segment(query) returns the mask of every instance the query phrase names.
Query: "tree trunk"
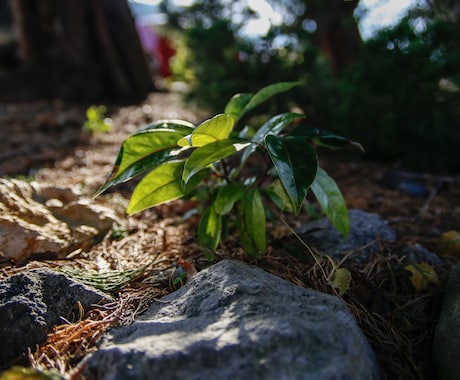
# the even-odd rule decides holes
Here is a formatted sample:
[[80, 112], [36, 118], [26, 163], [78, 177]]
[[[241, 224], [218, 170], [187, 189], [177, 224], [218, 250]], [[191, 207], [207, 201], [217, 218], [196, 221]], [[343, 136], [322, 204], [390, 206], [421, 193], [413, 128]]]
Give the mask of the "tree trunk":
[[313, 40], [328, 57], [333, 70], [339, 72], [347, 68], [356, 60], [362, 45], [362, 42], [354, 15], [354, 11], [360, 0], [304, 0], [306, 11], [303, 18], [311, 19], [315, 21], [317, 25], [317, 29], [313, 36]]
[[153, 90], [152, 78], [126, 0], [9, 0], [15, 21], [22, 65], [16, 73], [0, 80], [0, 85], [5, 84], [10, 88], [10, 98], [15, 90], [20, 89], [19, 98], [54, 97], [71, 100], [90, 101], [112, 101], [126, 103], [139, 101]]

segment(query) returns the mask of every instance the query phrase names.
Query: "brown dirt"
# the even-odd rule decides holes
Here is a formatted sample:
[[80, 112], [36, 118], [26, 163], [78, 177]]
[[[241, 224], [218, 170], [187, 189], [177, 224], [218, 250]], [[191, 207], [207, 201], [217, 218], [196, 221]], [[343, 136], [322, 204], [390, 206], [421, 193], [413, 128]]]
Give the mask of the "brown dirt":
[[[404, 173], [405, 177], [421, 182], [428, 191], [421, 196], [412, 196], [393, 186], [390, 176], [399, 167], [366, 162], [364, 157], [353, 158], [337, 153], [320, 152], [321, 164], [338, 183], [350, 208], [379, 213], [397, 230], [398, 242], [390, 244], [381, 244], [380, 252], [365, 267], [344, 263], [352, 273], [352, 285], [343, 297], [350, 307], [376, 352], [386, 378], [427, 379], [433, 376], [430, 346], [434, 327], [439, 314], [442, 292], [450, 267], [457, 259], [445, 256], [446, 264], [435, 267], [441, 282], [419, 293], [412, 286], [399, 253], [402, 245], [419, 243], [436, 253], [441, 234], [450, 230], [460, 230], [460, 178], [430, 173]], [[181, 285], [173, 283], [174, 272], [180, 268], [198, 270], [208, 265], [196, 241], [196, 217], [184, 219], [184, 215], [194, 204], [180, 200], [127, 218], [124, 211], [134, 184], [126, 183], [99, 197], [97, 201], [115, 209], [121, 218], [120, 235], [109, 237], [86, 252], [77, 251], [67, 260], [32, 260], [19, 267], [7, 262], [0, 263], [0, 278], [37, 266], [66, 267], [88, 271], [126, 270], [136, 268], [155, 259], [155, 263], [115, 293], [116, 302], [91, 311], [82, 310], [79, 321], [57, 327], [45, 345], [29, 356], [29, 364], [41, 368], [54, 368], [69, 377], [79, 378], [74, 367], [84, 355], [94, 349], [94, 344], [106, 328], [115, 324], [128, 324], [154, 300]], [[154, 93], [138, 106], [109, 109], [109, 115], [113, 120], [113, 130], [109, 133], [90, 134], [82, 130], [86, 107], [58, 102], [42, 102], [0, 105], [0, 126], [2, 133], [0, 144], [0, 176], [34, 177], [38, 181], [64, 186], [78, 186], [83, 193], [93, 194], [109, 174], [120, 145], [124, 138], [141, 126], [154, 120], [176, 118], [197, 122], [204, 118], [203, 112], [182, 106], [176, 94]], [[316, 254], [295, 239], [289, 229], [281, 225], [269, 228], [270, 245], [265, 256], [258, 259], [247, 256], [239, 245], [237, 237], [232, 236], [222, 243], [216, 258], [233, 257], [257, 265], [298, 285], [337, 294], [326, 279], [334, 272], [331, 263], [325, 258]], [[307, 216], [298, 219], [288, 218], [293, 226]]]

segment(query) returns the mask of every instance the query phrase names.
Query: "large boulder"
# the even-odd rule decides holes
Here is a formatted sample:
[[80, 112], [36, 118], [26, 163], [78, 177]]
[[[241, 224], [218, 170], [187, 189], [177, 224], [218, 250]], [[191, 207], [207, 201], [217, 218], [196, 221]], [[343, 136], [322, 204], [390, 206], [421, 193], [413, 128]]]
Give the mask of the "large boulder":
[[153, 304], [140, 319], [129, 326], [117, 327], [109, 331], [98, 350], [86, 358], [81, 365], [87, 379], [121, 380], [126, 379], [217, 379], [221, 380], [250, 379], [380, 379], [380, 371], [373, 352], [345, 303], [337, 297], [302, 288], [261, 270], [238, 261], [224, 260], [195, 275], [184, 287]]
[[79, 317], [78, 301], [86, 311], [93, 305], [103, 301], [110, 301], [107, 295], [74, 281], [59, 273], [46, 269], [35, 269], [14, 275], [5, 280], [0, 282], [0, 336], [2, 340], [0, 347], [0, 368], [7, 365], [22, 354], [29, 348], [35, 350], [36, 345], [44, 343], [48, 334], [53, 326], [64, 323], [64, 320], [74, 320]]
[[433, 346], [433, 355], [438, 377], [437, 378], [441, 380], [454, 380], [459, 378], [460, 374], [460, 263], [457, 263], [451, 271], [443, 301], [442, 311], [435, 330]]
[[112, 211], [81, 197], [73, 190], [68, 188], [62, 189], [16, 180], [0, 179], [0, 255], [17, 263], [24, 261], [34, 254], [51, 254], [58, 258], [63, 257], [77, 248], [85, 249], [101, 239], [111, 229], [113, 224], [117, 219]]

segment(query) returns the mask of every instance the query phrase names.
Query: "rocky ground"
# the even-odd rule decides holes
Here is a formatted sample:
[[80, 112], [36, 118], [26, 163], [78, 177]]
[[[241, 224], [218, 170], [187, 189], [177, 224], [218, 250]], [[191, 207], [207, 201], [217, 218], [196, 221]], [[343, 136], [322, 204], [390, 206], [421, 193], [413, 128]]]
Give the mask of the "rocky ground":
[[[337, 182], [343, 193], [349, 207], [379, 214], [397, 231], [397, 240], [390, 244], [382, 243], [378, 252], [369, 262], [359, 265], [350, 261], [342, 263], [352, 271], [352, 286], [344, 296], [375, 351], [387, 378], [428, 378], [432, 377], [431, 344], [433, 329], [438, 318], [443, 287], [452, 264], [457, 261], [454, 255], [443, 256], [442, 264], [433, 266], [441, 281], [419, 292], [410, 283], [410, 274], [404, 270], [403, 247], [420, 245], [442, 256], [439, 246], [443, 233], [460, 229], [460, 177], [439, 173], [412, 173], [397, 166], [365, 162], [365, 156], [352, 158], [338, 153], [320, 152], [321, 164]], [[180, 200], [128, 218], [124, 213], [133, 184], [124, 184], [99, 197], [96, 201], [115, 210], [121, 224], [103, 241], [86, 250], [75, 250], [68, 259], [34, 258], [20, 264], [2, 260], [0, 264], [0, 279], [34, 267], [63, 267], [99, 271], [132, 269], [156, 260], [154, 267], [150, 267], [115, 294], [116, 298], [111, 310], [89, 313], [78, 324], [70, 326], [78, 338], [68, 345], [68, 325], [59, 326], [49, 338], [48, 343], [29, 356], [32, 365], [56, 368], [69, 375], [78, 360], [94, 347], [98, 334], [87, 335], [91, 322], [111, 319], [109, 323], [97, 325], [100, 332], [112, 323], [128, 323], [154, 299], [180, 286], [174, 279], [174, 272], [183, 269], [200, 269], [208, 265], [196, 243], [196, 218], [182, 218], [192, 205]], [[0, 126], [2, 133], [0, 144], [0, 176], [26, 179], [61, 187], [75, 187], [82, 195], [91, 196], [104, 181], [110, 172], [121, 142], [130, 133], [153, 120], [177, 118], [197, 122], [208, 116], [200, 110], [194, 110], [181, 104], [177, 95], [168, 93], [154, 93], [138, 106], [108, 108], [108, 115], [114, 123], [110, 133], [89, 133], [82, 130], [86, 106], [49, 102], [0, 105]], [[248, 257], [232, 236], [224, 241], [218, 253], [218, 259], [230, 257], [250, 262], [299, 285], [336, 294], [322, 274], [333, 270], [327, 259], [315, 261], [285, 226], [270, 226], [269, 234], [271, 242], [266, 256], [259, 259]], [[314, 216], [313, 212], [288, 221], [294, 226]], [[158, 278], [159, 268], [167, 274], [165, 278]], [[112, 318], [117, 313], [117, 322]], [[318, 210], [312, 202], [313, 210]]]

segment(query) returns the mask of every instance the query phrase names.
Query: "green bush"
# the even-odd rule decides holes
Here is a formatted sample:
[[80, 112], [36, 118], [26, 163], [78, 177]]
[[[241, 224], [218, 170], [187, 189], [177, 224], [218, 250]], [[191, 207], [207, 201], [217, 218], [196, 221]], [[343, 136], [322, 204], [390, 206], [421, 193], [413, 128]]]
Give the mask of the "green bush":
[[[186, 95], [186, 100], [217, 114], [224, 107], [226, 100], [239, 91], [255, 92], [260, 88], [272, 83], [284, 81], [294, 81], [299, 79], [308, 84], [302, 90], [294, 89], [295, 97], [318, 98], [323, 91], [324, 77], [329, 74], [327, 70], [327, 63], [309, 39], [309, 33], [302, 29], [294, 33], [279, 27], [271, 29], [267, 35], [259, 38], [244, 37], [239, 31], [252, 16], [249, 8], [244, 12], [240, 23], [236, 24], [229, 19], [222, 1], [206, 0], [189, 7], [184, 7], [177, 9], [170, 5], [163, 8], [169, 17], [169, 27], [181, 36], [178, 45], [180, 46], [179, 53], [173, 61], [173, 70], [175, 79], [188, 82], [189, 90]], [[274, 103], [269, 101], [263, 105], [265, 113], [274, 113], [286, 109], [287, 97], [280, 95]], [[281, 34], [283, 42], [279, 43]]]
[[320, 112], [327, 117], [326, 122], [329, 128], [351, 136], [359, 136], [370, 157], [386, 161], [399, 162], [407, 167], [423, 170], [431, 169], [440, 170], [460, 171], [460, 156], [457, 152], [460, 144], [460, 91], [460, 52], [457, 45], [460, 33], [456, 25], [443, 21], [429, 22], [424, 31], [418, 31], [413, 19], [405, 18], [394, 28], [383, 31], [374, 39], [366, 43], [361, 58], [351, 70], [339, 78], [335, 86], [336, 96], [329, 98]]
[[[363, 43], [359, 60], [347, 72], [331, 73], [327, 60], [312, 42], [312, 35], [299, 26], [283, 25], [272, 28], [266, 36], [256, 39], [243, 38], [239, 32], [241, 26], [230, 22], [221, 3], [209, 0], [175, 14], [176, 19], [186, 19], [187, 23], [172, 22], [181, 32], [188, 53], [182, 55], [181, 70], [187, 70], [190, 87], [188, 99], [216, 113], [225, 106], [224, 100], [241, 89], [250, 92], [274, 82], [300, 79], [308, 85], [293, 90], [293, 99], [307, 115], [310, 126], [333, 130], [361, 141], [366, 148], [368, 158], [400, 164], [408, 169], [460, 172], [460, 158], [456, 150], [460, 143], [459, 113], [460, 109], [460, 51], [457, 46], [460, 36], [460, 25], [432, 14], [411, 13], [393, 28], [382, 31], [373, 39]], [[287, 99], [280, 96], [275, 103], [266, 103], [262, 111], [271, 114], [286, 108]], [[420, 27], [422, 20], [425, 24], [424, 29]]]
[[[266, 217], [272, 215], [272, 205], [282, 211], [300, 212], [308, 190], [312, 191], [327, 216], [343, 235], [347, 236], [349, 229], [348, 212], [343, 198], [336, 184], [319, 165], [313, 144], [336, 148], [348, 145], [360, 145], [343, 137], [321, 130], [292, 125], [294, 121], [303, 121], [304, 114], [289, 112], [276, 115], [257, 128], [242, 125], [241, 120], [248, 113], [275, 95], [297, 86], [296, 82], [282, 82], [265, 87], [255, 94], [243, 93], [233, 96], [221, 113], [195, 126], [185, 121], [172, 120], [158, 121], [133, 134], [123, 142], [110, 177], [98, 193], [150, 170], [134, 190], [126, 212], [132, 214], [168, 201], [200, 194], [203, 204], [198, 233], [200, 244], [212, 252], [216, 250], [226, 229], [233, 225], [237, 228], [241, 243], [248, 253], [255, 255], [264, 253], [266, 246]], [[249, 162], [252, 155], [257, 156], [256, 164]]]

